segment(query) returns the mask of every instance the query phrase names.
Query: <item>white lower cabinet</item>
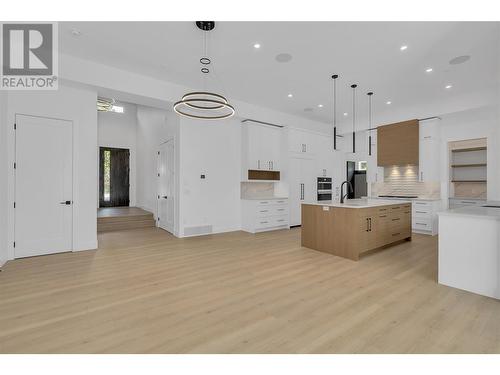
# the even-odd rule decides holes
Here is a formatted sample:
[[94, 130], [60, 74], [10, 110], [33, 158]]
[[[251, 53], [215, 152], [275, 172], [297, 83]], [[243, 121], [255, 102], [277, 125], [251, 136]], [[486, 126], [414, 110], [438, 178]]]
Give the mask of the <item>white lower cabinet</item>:
[[427, 201], [423, 200], [412, 200], [412, 231], [418, 233], [432, 235], [438, 234], [438, 217], [437, 213], [441, 210], [441, 200], [431, 200]]
[[242, 199], [242, 230], [252, 233], [281, 229], [285, 229], [289, 228], [289, 208], [288, 199], [284, 198], [278, 199], [270, 199], [254, 200]]

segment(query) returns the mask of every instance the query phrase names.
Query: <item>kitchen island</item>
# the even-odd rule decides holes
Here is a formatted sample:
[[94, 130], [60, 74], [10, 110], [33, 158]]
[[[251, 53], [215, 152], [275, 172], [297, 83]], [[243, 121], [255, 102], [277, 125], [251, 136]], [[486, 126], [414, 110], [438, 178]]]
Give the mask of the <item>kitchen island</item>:
[[463, 207], [449, 210], [439, 213], [439, 221], [440, 233], [439, 238], [438, 283], [494, 298], [500, 299], [500, 202], [490, 202], [485, 202], [485, 205], [498, 207]]
[[353, 199], [342, 203], [327, 201], [311, 202], [302, 204], [302, 217], [301, 242], [302, 246], [353, 260], [359, 260], [360, 255], [369, 251], [403, 240], [411, 240], [411, 202], [405, 201], [394, 202], [389, 200], [371, 199]]

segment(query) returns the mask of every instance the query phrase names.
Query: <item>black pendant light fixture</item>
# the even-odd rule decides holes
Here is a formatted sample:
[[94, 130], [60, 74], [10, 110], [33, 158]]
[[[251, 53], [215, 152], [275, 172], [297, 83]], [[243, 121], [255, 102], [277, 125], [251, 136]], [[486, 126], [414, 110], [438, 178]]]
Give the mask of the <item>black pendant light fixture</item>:
[[368, 142], [368, 155], [371, 156], [372, 154], [372, 138], [371, 134], [372, 130], [372, 100], [373, 92], [369, 92], [367, 93], [368, 99], [368, 106], [369, 110], [368, 117], [368, 135], [369, 133]]
[[352, 109], [353, 107], [352, 114], [352, 152], [355, 153], [356, 147], [355, 125], [356, 117], [356, 92], [357, 84], [352, 84], [351, 87], [353, 91], [352, 92]]
[[336, 105], [336, 80], [339, 76], [335, 74], [336, 75], [332, 75], [333, 83], [333, 149], [337, 151], [337, 140], [336, 113], [337, 110]]
[[[182, 116], [195, 119], [208, 120], [218, 120], [228, 118], [234, 115], [235, 111], [233, 107], [224, 96], [214, 93], [206, 91], [201, 91], [197, 92], [190, 92], [182, 96], [181, 100], [175, 103], [173, 107], [175, 112]], [[207, 33], [214, 29], [215, 25], [215, 21], [197, 21], [196, 25], [204, 34], [204, 55], [199, 61], [202, 66], [200, 70], [205, 77], [210, 73], [210, 68], [211, 60], [208, 56], [207, 39]]]

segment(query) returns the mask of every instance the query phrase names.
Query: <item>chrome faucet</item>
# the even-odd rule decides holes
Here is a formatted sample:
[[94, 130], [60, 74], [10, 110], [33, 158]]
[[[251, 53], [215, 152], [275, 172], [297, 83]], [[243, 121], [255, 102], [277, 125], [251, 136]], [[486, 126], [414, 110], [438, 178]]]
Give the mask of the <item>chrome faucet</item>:
[[341, 194], [340, 203], [344, 203], [344, 199], [348, 196], [349, 192], [346, 192], [345, 196], [343, 193], [343, 189], [345, 183], [346, 184], [347, 182], [350, 191], [351, 193], [353, 192], [353, 188], [351, 183], [350, 182], [346, 180], [341, 185]]

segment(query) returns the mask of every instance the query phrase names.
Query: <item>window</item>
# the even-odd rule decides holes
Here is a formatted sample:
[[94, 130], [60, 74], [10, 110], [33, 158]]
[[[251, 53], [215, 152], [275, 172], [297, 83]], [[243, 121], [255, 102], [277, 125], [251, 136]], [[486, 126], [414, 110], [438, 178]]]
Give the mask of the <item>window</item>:
[[109, 203], [110, 199], [110, 183], [111, 157], [111, 151], [107, 149], [104, 153], [104, 201]]

